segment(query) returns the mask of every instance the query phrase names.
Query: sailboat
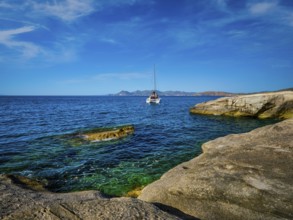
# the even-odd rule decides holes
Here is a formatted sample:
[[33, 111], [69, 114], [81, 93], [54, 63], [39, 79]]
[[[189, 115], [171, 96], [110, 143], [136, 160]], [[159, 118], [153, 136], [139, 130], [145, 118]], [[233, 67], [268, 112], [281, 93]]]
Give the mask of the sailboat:
[[154, 66], [154, 89], [150, 95], [146, 100], [146, 103], [153, 104], [159, 104], [161, 99], [159, 97], [156, 91], [156, 79], [155, 64]]

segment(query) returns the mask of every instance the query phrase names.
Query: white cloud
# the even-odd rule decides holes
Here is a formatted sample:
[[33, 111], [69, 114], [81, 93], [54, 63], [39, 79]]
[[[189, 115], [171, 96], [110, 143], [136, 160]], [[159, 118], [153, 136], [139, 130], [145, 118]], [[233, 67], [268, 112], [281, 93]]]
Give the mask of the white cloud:
[[288, 8], [290, 7], [285, 7], [280, 4], [279, 5], [277, 0], [273, 0], [275, 1], [270, 1], [259, 3], [252, 4], [248, 5], [248, 9], [250, 13], [248, 16], [251, 15], [262, 15], [266, 16], [266, 20], [272, 23], [279, 23], [280, 25], [284, 25], [288, 26], [293, 27], [293, 14], [292, 9]]
[[261, 2], [263, 3], [258, 3], [250, 5], [249, 10], [252, 14], [264, 14], [276, 8], [277, 7], [277, 3], [275, 2]]
[[[47, 48], [41, 46], [31, 42], [20, 40], [21, 34], [32, 32], [40, 27], [34, 26], [24, 26], [24, 27], [13, 29], [0, 31], [0, 44], [1, 44], [8, 48], [8, 53], [14, 51], [16, 55], [17, 61], [25, 61], [29, 60], [33, 58], [44, 58], [42, 64], [54, 63], [69, 62], [74, 60], [77, 58], [76, 47], [76, 41], [68, 42], [68, 39], [61, 40], [61, 42], [56, 42]], [[3, 60], [1, 58], [0, 62]]]
[[7, 40], [5, 39], [10, 39], [13, 35], [29, 32], [30, 32], [36, 29], [35, 28], [34, 26], [26, 26], [24, 27], [23, 27], [15, 29], [10, 30], [0, 31], [0, 41]]
[[94, 7], [93, 0], [82, 0], [84, 1], [76, 0], [65, 0], [63, 1], [54, 1], [43, 3], [32, 3], [33, 5], [34, 10], [42, 14], [53, 16], [54, 16], [64, 21], [70, 22], [80, 17], [86, 16], [87, 15], [91, 13], [95, 10]]
[[101, 11], [106, 8], [115, 7], [119, 7], [125, 5], [146, 4], [144, 5], [154, 4], [153, 0], [144, 1], [146, 0], [82, 0], [42, 0], [44, 1], [36, 0], [17, 1], [5, 0], [0, 0], [0, 10], [8, 10], [18, 12], [17, 16], [25, 15], [25, 17], [35, 18], [37, 19], [41, 17], [51, 16], [56, 17], [65, 22], [70, 22], [75, 20], [81, 17], [86, 16], [94, 12]]
[[33, 26], [25, 26], [20, 28], [2, 31], [0, 31], [0, 44], [4, 45], [4, 46], [18, 50], [20, 50], [22, 53], [23, 57], [29, 59], [34, 57], [39, 53], [41, 52], [41, 48], [36, 45], [32, 43], [23, 41], [19, 41], [15, 39], [15, 36], [24, 33], [31, 32], [35, 30], [35, 27]]

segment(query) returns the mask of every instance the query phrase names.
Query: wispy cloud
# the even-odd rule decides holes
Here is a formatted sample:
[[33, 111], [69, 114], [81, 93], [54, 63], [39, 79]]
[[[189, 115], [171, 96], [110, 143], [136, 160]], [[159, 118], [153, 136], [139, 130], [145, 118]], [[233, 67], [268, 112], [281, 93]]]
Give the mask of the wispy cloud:
[[276, 8], [277, 4], [277, 2], [263, 2], [259, 3], [251, 4], [249, 7], [249, 11], [253, 14], [264, 14]]
[[76, 54], [76, 41], [70, 42], [66, 39], [61, 38], [59, 42], [54, 42], [47, 48], [35, 43], [27, 41], [21, 40], [21, 35], [27, 33], [35, 31], [39, 29], [39, 27], [31, 26], [24, 26], [24, 27], [13, 29], [0, 31], [0, 43], [7, 48], [9, 52], [15, 53], [15, 56], [13, 57], [2, 59], [7, 60], [21, 62], [26, 61], [33, 59], [43, 60], [37, 64], [57, 63], [68, 62], [76, 59], [77, 55]]
[[271, 23], [272, 24], [278, 24], [284, 26], [289, 26], [293, 27], [293, 11], [289, 7], [285, 7], [280, 3], [281, 2], [276, 0], [272, 0], [270, 1], [264, 1], [266, 2], [248, 4], [248, 10], [250, 14], [247, 14], [247, 16], [251, 15], [252, 16], [260, 16], [264, 17], [266, 21]]
[[[60, 19], [66, 22], [70, 22], [74, 21], [79, 18], [86, 16], [94, 12], [102, 10], [109, 7], [118, 7], [122, 5], [133, 5], [139, 3], [143, 3], [143, 0], [101, 0], [97, 1], [91, 0], [82, 0], [84, 1], [76, 0], [60, 0], [58, 1], [54, 0], [46, 1], [45, 3], [41, 3], [31, 0], [28, 2], [33, 8], [35, 12], [36, 12], [43, 16], [52, 16]], [[151, 4], [152, 1], [148, 1], [148, 4]]]
[[6, 2], [0, 2], [0, 8], [3, 8], [10, 9], [14, 7], [10, 4]]
[[25, 26], [20, 28], [1, 31], [0, 32], [0, 44], [1, 44], [9, 48], [15, 49], [16, 50], [21, 51], [24, 58], [29, 59], [34, 57], [42, 51], [41, 47], [29, 42], [21, 41], [15, 39], [16, 36], [25, 33], [31, 32], [37, 29], [33, 26]]
[[81, 1], [77, 0], [67, 0], [63, 1], [52, 1], [44, 3], [38, 3], [32, 2], [33, 7], [35, 11], [39, 12], [41, 14], [49, 16], [53, 16], [58, 18], [64, 21], [72, 21], [80, 17], [86, 16], [94, 11], [94, 5], [92, 0], [85, 0]]
[[[99, 33], [99, 37], [95, 39], [91, 38], [88, 31], [80, 32], [72, 27], [72, 23], [90, 14], [104, 10], [111, 7], [119, 7], [125, 5], [127, 6], [137, 4], [146, 4], [144, 0], [101, 0], [97, 1], [93, 0], [48, 0], [44, 1], [32, 0], [28, 0], [24, 2], [20, 1], [0, 0], [0, 20], [12, 23], [14, 28], [7, 30], [0, 30], [0, 44], [7, 46], [7, 52], [16, 55], [7, 59], [13, 60], [20, 60], [19, 53], [26, 60], [37, 57], [45, 62], [66, 62], [77, 59], [78, 50], [89, 40], [100, 41], [108, 44], [117, 45], [122, 45], [120, 39], [115, 35], [103, 34]], [[53, 17], [59, 19], [52, 22], [57, 22], [58, 31], [54, 32], [55, 26], [47, 23], [48, 19]], [[44, 34], [45, 39], [33, 34], [38, 29], [38, 34]], [[31, 32], [30, 37], [23, 38], [21, 34]], [[65, 39], [67, 36], [75, 36], [70, 38]], [[47, 34], [42, 33], [45, 30]], [[61, 31], [59, 27], [63, 27]], [[57, 38], [56, 33], [59, 33]]]

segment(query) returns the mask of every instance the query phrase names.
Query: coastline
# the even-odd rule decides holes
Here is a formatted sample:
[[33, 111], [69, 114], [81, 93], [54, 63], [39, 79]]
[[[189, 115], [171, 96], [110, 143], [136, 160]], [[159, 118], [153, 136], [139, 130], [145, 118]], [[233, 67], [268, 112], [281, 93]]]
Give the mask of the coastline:
[[[54, 193], [43, 191], [42, 187], [37, 190], [29, 187], [30, 181], [22, 183], [10, 176], [1, 175], [0, 182], [2, 191], [1, 196], [2, 204], [0, 217], [4, 219], [19, 219], [25, 217], [37, 218], [55, 216], [73, 219], [77, 217], [87, 218], [99, 216], [103, 218], [115, 219], [120, 216], [127, 218], [139, 215], [143, 220], [147, 216], [158, 216], [162, 219], [175, 219], [187, 217], [193, 218], [238, 219], [245, 214], [249, 219], [258, 218], [274, 219], [275, 214], [269, 214], [278, 211], [279, 216], [285, 218], [293, 217], [291, 205], [286, 202], [293, 199], [291, 187], [293, 178], [289, 176], [285, 182], [284, 178], [289, 172], [282, 161], [292, 161], [292, 141], [288, 141], [292, 135], [293, 119], [288, 119], [281, 122], [256, 129], [250, 132], [236, 135], [230, 135], [205, 143], [202, 147], [204, 153], [188, 162], [180, 164], [163, 175], [161, 179], [145, 187], [138, 199], [122, 198], [124, 197], [114, 199], [102, 196], [98, 191], [87, 191], [72, 193]], [[163, 206], [169, 207], [177, 212], [166, 213], [150, 203], [159, 203]], [[106, 205], [111, 206], [106, 214], [102, 214]], [[239, 160], [245, 170], [238, 170]], [[276, 176], [267, 176], [273, 169]], [[277, 206], [271, 199], [280, 201]], [[239, 184], [236, 179], [242, 179]], [[257, 203], [264, 204], [256, 207]], [[190, 178], [191, 182], [184, 182]], [[251, 188], [245, 188], [248, 184]], [[266, 153], [264, 158], [263, 149]], [[38, 186], [37, 182], [32, 184]], [[276, 182], [271, 181], [277, 178]], [[274, 167], [270, 167], [270, 162]], [[256, 165], [252, 163], [261, 163]]]

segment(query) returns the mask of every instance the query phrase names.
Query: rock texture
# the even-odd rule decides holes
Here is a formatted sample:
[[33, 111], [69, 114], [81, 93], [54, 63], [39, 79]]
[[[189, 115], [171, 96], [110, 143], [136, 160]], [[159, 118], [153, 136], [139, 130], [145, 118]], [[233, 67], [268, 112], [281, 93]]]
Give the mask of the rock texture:
[[[139, 200], [130, 198], [106, 198], [96, 191], [89, 191], [70, 193], [52, 193], [48, 192], [35, 182], [30, 183], [30, 181], [25, 178], [19, 178], [14, 176], [0, 175], [0, 219], [6, 220], [27, 219], [68, 219], [72, 220], [79, 219], [89, 220], [96, 219], [146, 219], [180, 219], [163, 211], [162, 211], [155, 206]], [[43, 191], [36, 191], [32, 189], [37, 189]]]
[[284, 118], [284, 119], [293, 117], [293, 91], [284, 91], [282, 92], [264, 93], [231, 97], [226, 97], [211, 101], [195, 105], [194, 107], [190, 109], [190, 112], [196, 114], [224, 115], [227, 116], [249, 116], [263, 118], [269, 118], [273, 117]]
[[134, 133], [134, 127], [130, 125], [126, 125], [128, 126], [122, 126], [117, 128], [105, 130], [94, 130], [87, 132], [85, 132], [79, 135], [82, 139], [90, 141], [104, 141], [117, 139], [122, 138]]
[[256, 129], [248, 133], [240, 134], [234, 134], [219, 138], [208, 142], [203, 145], [203, 154], [196, 158], [175, 167], [162, 176], [161, 179], [149, 185], [143, 189], [142, 193], [138, 198], [145, 201], [162, 204], [173, 207], [187, 214], [203, 219], [231, 219], [235, 220], [240, 219], [293, 219], [293, 119], [289, 119], [279, 123]]

